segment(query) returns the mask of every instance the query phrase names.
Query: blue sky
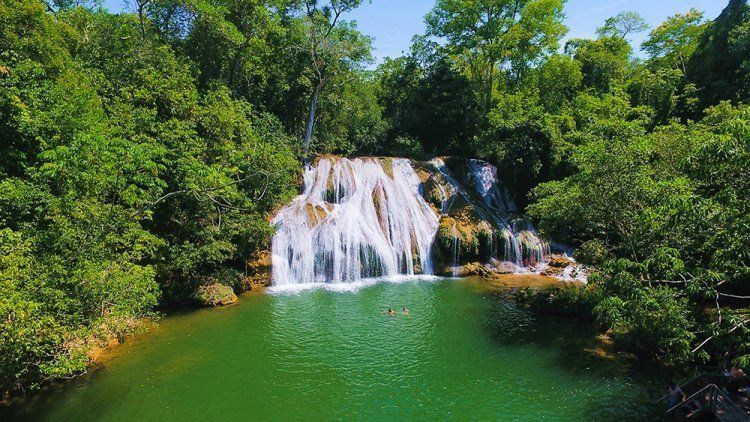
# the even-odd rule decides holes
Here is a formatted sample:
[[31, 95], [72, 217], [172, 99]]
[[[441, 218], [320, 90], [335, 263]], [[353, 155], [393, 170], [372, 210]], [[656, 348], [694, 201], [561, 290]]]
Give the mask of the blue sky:
[[[424, 15], [434, 6], [435, 0], [370, 0], [364, 0], [364, 5], [349, 15], [347, 19], [356, 20], [361, 31], [374, 38], [375, 56], [378, 63], [385, 57], [396, 57], [409, 50], [412, 35], [424, 33]], [[714, 19], [727, 4], [729, 0], [568, 0], [565, 8], [566, 24], [569, 28], [568, 38], [594, 37], [596, 28], [602, 25], [605, 19], [624, 10], [630, 10], [639, 13], [654, 27], [671, 15], [687, 11], [692, 7], [704, 11], [707, 18]], [[128, 0], [105, 0], [105, 6], [114, 12], [128, 7]], [[637, 47], [645, 39], [647, 32], [631, 36], [631, 42]]]

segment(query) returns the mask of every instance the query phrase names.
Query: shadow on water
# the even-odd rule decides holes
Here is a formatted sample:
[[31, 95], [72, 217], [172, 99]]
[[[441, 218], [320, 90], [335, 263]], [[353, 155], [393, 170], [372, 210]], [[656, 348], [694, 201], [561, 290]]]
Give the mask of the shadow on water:
[[[166, 330], [160, 323], [166, 320], [176, 320], [211, 315], [215, 317], [223, 313], [233, 312], [234, 305], [220, 308], [196, 308], [184, 306], [170, 306], [161, 308], [159, 312], [160, 317], [157, 321], [145, 323], [142, 331], [126, 338], [124, 342], [105, 352], [99, 357], [97, 362], [90, 366], [85, 373], [71, 379], [61, 380], [46, 383], [37, 390], [29, 390], [15, 393], [9, 400], [0, 403], [0, 421], [23, 420], [40, 420], [36, 415], [39, 409], [45, 409], [58, 402], [60, 398], [77, 390], [85, 389], [107, 375], [106, 372], [112, 365], [134, 353], [139, 353], [139, 346], [150, 338], [161, 334]], [[53, 418], [40, 418], [45, 421]]]
[[616, 401], [602, 397], [592, 397], [585, 403], [583, 412], [588, 420], [631, 420], [658, 419], [662, 416], [661, 410], [652, 403], [664, 393], [667, 384], [675, 372], [655, 362], [639, 360], [630, 355], [613, 351], [593, 326], [573, 319], [540, 315], [518, 308], [506, 292], [492, 292], [484, 295], [489, 304], [489, 317], [485, 319], [484, 329], [487, 335], [497, 347], [520, 346], [529, 346], [555, 351], [553, 365], [576, 376], [599, 378], [603, 386], [611, 387], [612, 380], [629, 385], [637, 385], [642, 387], [626, 392]]

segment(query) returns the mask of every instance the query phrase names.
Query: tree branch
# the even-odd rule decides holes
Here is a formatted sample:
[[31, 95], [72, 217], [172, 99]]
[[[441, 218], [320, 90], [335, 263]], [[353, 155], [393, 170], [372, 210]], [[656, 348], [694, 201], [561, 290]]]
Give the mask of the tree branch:
[[[693, 349], [691, 353], [695, 353], [710, 341], [714, 339], [716, 336], [715, 334], [707, 338], [702, 342], [694, 349]], [[726, 334], [730, 334], [737, 330], [740, 327], [746, 323], [750, 321], [750, 319], [747, 319], [742, 321], [727, 332]]]

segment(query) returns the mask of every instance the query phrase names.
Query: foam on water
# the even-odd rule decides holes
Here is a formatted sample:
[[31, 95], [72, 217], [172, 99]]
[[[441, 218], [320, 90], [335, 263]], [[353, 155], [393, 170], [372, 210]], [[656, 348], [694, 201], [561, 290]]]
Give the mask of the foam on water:
[[305, 283], [297, 284], [291, 283], [272, 286], [265, 290], [271, 294], [296, 294], [310, 290], [324, 290], [332, 292], [355, 292], [361, 289], [381, 283], [397, 284], [411, 282], [435, 282], [447, 279], [451, 279], [451, 277], [440, 277], [432, 275], [395, 275], [395, 276], [371, 278], [362, 279], [358, 281], [349, 283]]

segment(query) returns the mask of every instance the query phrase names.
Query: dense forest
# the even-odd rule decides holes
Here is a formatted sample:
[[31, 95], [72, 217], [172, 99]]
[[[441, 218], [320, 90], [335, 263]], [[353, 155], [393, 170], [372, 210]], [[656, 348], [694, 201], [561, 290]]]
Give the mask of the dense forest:
[[[195, 302], [203, 286], [220, 285], [239, 291], [247, 287], [248, 260], [266, 248], [271, 231], [267, 216], [296, 193], [302, 160], [315, 154], [406, 156], [416, 158], [444, 155], [478, 157], [495, 163], [518, 203], [548, 237], [577, 248], [576, 259], [594, 268], [588, 286], [520, 294], [519, 301], [535, 310], [560, 313], [594, 321], [623, 349], [674, 364], [711, 361], [734, 351], [740, 363], [750, 364], [750, 104], [750, 7], [745, 0], [732, 0], [713, 22], [691, 8], [652, 28], [636, 13], [623, 12], [603, 22], [594, 39], [565, 39], [564, 0], [438, 0], [426, 18], [427, 32], [414, 37], [409, 54], [384, 60], [374, 71], [371, 41], [346, 17], [362, 0], [134, 0], [128, 13], [112, 14], [92, 0], [0, 0], [0, 387], [21, 390], [86, 371], [90, 350], [108, 339], [129, 335], [161, 305]], [[632, 34], [648, 31], [641, 59], [629, 42]]]

